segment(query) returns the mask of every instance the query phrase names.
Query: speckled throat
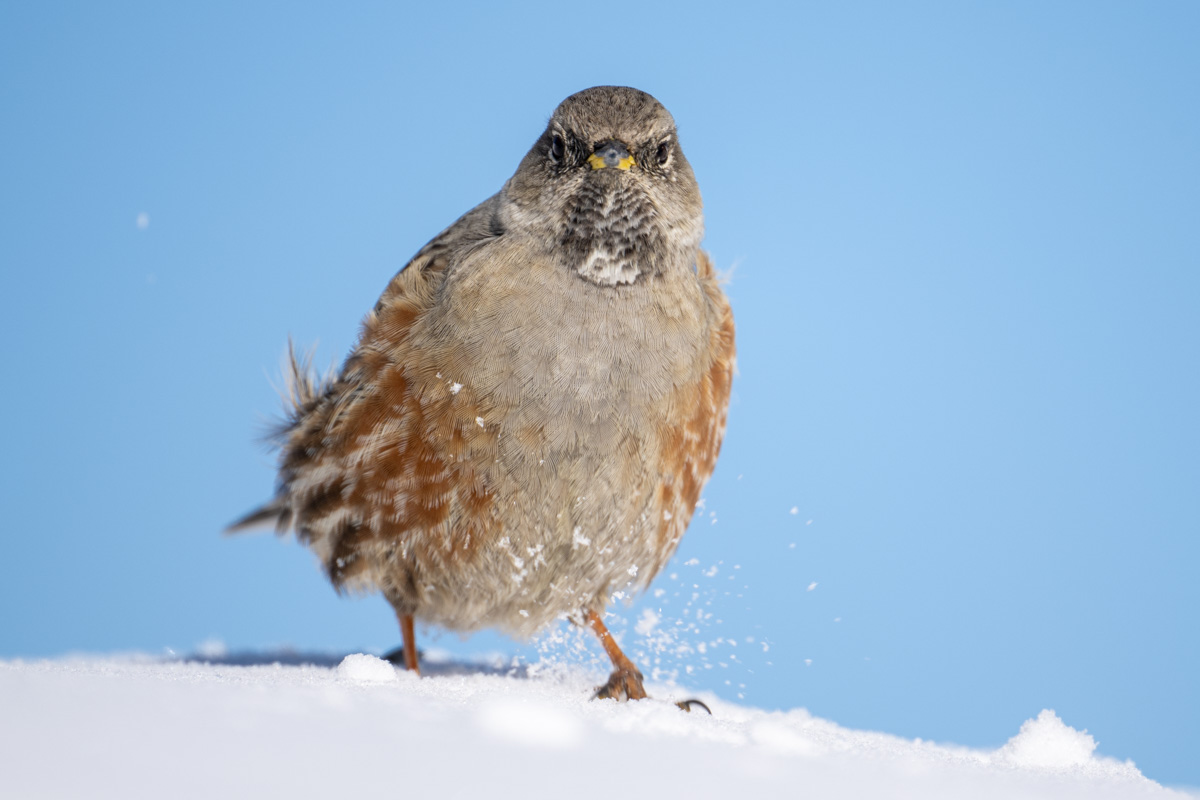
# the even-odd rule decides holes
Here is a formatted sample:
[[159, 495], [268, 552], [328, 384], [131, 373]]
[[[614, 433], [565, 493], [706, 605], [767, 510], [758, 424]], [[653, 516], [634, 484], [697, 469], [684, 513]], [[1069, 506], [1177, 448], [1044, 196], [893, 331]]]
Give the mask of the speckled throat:
[[668, 247], [657, 222], [655, 207], [640, 189], [625, 182], [585, 181], [570, 202], [562, 244], [563, 251], [570, 264], [582, 278], [597, 285], [608, 287], [633, 284], [645, 276], [658, 273]]

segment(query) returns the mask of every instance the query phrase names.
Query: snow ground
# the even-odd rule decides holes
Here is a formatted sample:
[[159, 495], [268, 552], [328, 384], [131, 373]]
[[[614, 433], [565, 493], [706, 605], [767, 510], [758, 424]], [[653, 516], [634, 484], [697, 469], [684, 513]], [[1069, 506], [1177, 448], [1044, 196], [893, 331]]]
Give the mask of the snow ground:
[[519, 676], [488, 667], [436, 663], [421, 680], [371, 655], [351, 655], [335, 666], [188, 662], [129, 657], [0, 662], [0, 796], [7, 798], [92, 797], [329, 797], [385, 794], [397, 796], [606, 798], [625, 788], [643, 795], [701, 797], [940, 798], [1187, 798], [1144, 777], [1132, 763], [1096, 756], [1092, 736], [1067, 726], [1049, 710], [1026, 722], [1006, 745], [990, 752], [843, 728], [801, 710], [766, 712], [701, 695], [714, 714], [681, 712], [671, 703], [684, 695], [670, 686], [651, 686], [652, 700], [622, 704], [588, 700], [598, 676], [573, 667], [531, 668]]

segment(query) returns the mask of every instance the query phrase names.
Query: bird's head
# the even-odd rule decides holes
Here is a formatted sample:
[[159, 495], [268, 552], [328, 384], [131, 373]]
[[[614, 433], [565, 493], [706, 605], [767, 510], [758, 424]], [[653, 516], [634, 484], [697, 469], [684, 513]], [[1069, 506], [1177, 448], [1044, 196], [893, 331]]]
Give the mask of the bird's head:
[[699, 190], [690, 166], [679, 145], [675, 124], [669, 112], [654, 97], [633, 88], [602, 86], [576, 93], [562, 102], [504, 190], [511, 222], [552, 243], [570, 268], [590, 282], [603, 286], [628, 285], [678, 265], [690, 267], [703, 232], [702, 208]]

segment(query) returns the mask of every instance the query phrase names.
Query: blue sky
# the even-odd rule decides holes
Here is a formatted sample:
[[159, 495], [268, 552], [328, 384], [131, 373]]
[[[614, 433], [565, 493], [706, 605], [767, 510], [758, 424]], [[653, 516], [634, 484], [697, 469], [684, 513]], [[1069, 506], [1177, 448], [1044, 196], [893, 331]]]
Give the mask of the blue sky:
[[[211, 636], [242, 648], [388, 649], [399, 637], [383, 601], [338, 599], [304, 549], [268, 535], [222, 538], [222, 526], [270, 495], [274, 460], [256, 441], [279, 406], [272, 385], [287, 336], [316, 345], [319, 362], [340, 361], [383, 285], [426, 240], [503, 184], [563, 96], [596, 83], [637, 85], [672, 110], [707, 203], [708, 249], [726, 271], [738, 327], [739, 367], [724, 454], [689, 534], [653, 594], [624, 610], [626, 641], [643, 650], [633, 625], [647, 610], [700, 627], [683, 641], [723, 642], [666, 667], [694, 667], [685, 684], [766, 708], [803, 706], [844, 725], [972, 745], [997, 745], [1045, 706], [1160, 782], [1198, 785], [1200, 632], [1200, 357], [1200, 11], [1193, 3], [942, 3], [640, 5], [617, 13], [560, 4], [402, 8], [399, 4], [6, 4], [0, 8], [0, 343], [7, 369], [0, 411], [10, 424], [0, 478], [6, 575], [0, 586], [0, 657], [30, 657], [80, 651], [189, 651]], [[426, 644], [459, 652], [532, 652], [498, 636], [425, 636]]]

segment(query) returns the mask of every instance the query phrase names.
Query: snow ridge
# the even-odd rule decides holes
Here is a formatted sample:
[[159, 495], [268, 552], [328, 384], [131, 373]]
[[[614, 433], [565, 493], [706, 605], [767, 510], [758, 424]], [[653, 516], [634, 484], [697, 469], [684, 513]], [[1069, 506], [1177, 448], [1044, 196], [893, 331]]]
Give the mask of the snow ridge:
[[1185, 798], [1143, 777], [1134, 764], [1097, 756], [1093, 737], [1069, 726], [1048, 710], [1025, 723], [1007, 745], [990, 752], [843, 728], [800, 709], [772, 713], [700, 695], [714, 714], [680, 712], [673, 704], [679, 689], [651, 685], [652, 700], [623, 704], [588, 700], [597, 676], [575, 668], [529, 669], [521, 676], [467, 670], [418, 679], [371, 655], [355, 654], [335, 666], [236, 665], [86, 658], [30, 662], [0, 660], [0, 796], [9, 797], [272, 796], [295, 798], [410, 792], [431, 796], [611, 798], [616, 786], [637, 786], [639, 795], [704, 797], [907, 798]]

